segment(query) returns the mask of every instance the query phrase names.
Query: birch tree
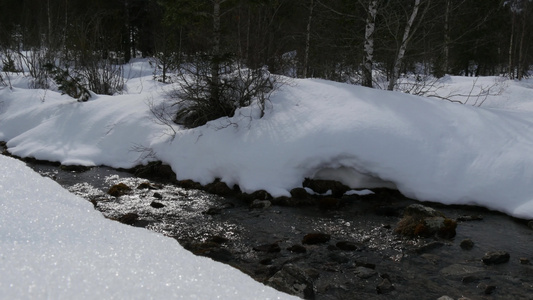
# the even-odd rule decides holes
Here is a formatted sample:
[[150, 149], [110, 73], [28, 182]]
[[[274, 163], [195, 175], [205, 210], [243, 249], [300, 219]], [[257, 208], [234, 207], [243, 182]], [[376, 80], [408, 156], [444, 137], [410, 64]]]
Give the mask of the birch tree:
[[[404, 32], [394, 63], [388, 86], [388, 90], [393, 90], [399, 77], [400, 73], [400, 68], [402, 64], [408, 45], [412, 37], [418, 26], [413, 27], [416, 18], [422, 2], [421, 0], [415, 0], [414, 3], [413, 9], [407, 22], [404, 29]], [[430, 1], [431, 0], [427, 0], [428, 6]], [[423, 13], [425, 14], [426, 9]]]
[[374, 41], [375, 23], [376, 16], [377, 14], [378, 0], [371, 0], [368, 5], [367, 14], [366, 24], [365, 28], [364, 49], [363, 74], [362, 85], [368, 87], [373, 87], [373, 80], [372, 76], [373, 66]]

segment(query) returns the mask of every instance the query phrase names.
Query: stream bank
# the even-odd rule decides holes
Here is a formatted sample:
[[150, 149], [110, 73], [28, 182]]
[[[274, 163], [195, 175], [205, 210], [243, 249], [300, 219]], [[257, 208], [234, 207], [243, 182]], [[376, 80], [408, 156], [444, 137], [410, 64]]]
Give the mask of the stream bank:
[[[27, 164], [40, 174], [54, 179], [70, 191], [92, 202], [106, 217], [158, 232], [175, 239], [190, 251], [236, 267], [257, 280], [286, 292], [310, 299], [436, 299], [447, 296], [454, 300], [463, 297], [471, 299], [533, 299], [533, 269], [529, 261], [532, 257], [533, 233], [525, 221], [477, 207], [439, 205], [435, 203], [421, 203], [404, 197], [394, 190], [374, 189], [374, 194], [327, 197], [338, 200], [332, 205], [316, 202], [290, 206], [280, 201], [256, 202], [230, 196], [222, 197], [197, 189], [182, 188], [174, 183], [136, 177], [129, 172], [103, 167], [75, 170], [45, 163], [28, 161]], [[455, 237], [445, 239], [433, 236], [422, 238], [407, 238], [393, 232], [407, 206], [412, 204], [421, 204], [435, 209], [458, 221]], [[123, 194], [114, 196], [108, 194], [110, 188], [121, 183], [128, 188]], [[487, 253], [495, 255], [492, 260], [486, 257]]]

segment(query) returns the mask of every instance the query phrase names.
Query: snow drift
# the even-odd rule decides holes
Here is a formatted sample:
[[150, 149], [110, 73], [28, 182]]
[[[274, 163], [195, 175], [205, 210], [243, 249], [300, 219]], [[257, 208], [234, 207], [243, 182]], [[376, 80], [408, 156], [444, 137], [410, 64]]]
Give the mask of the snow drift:
[[[170, 164], [180, 179], [192, 179], [205, 184], [219, 178], [230, 185], [237, 184], [245, 191], [264, 189], [275, 196], [288, 195], [290, 189], [300, 186], [306, 177], [334, 178], [356, 188], [380, 185], [395, 186], [405, 195], [420, 200], [438, 201], [447, 204], [476, 204], [505, 212], [516, 217], [533, 218], [533, 156], [533, 113], [525, 103], [532, 100], [531, 87], [526, 84], [512, 82], [502, 95], [487, 100], [482, 108], [444, 101], [326, 81], [309, 79], [293, 81], [273, 94], [265, 117], [257, 118], [253, 107], [240, 109], [234, 117], [216, 120], [196, 129], [173, 128], [178, 133], [173, 137], [163, 134], [169, 129], [152, 121], [146, 102], [148, 98], [160, 104], [164, 101], [164, 93], [154, 91], [166, 88], [145, 80], [146, 92], [117, 96], [100, 96], [86, 103], [79, 103], [53, 92], [48, 92], [44, 101], [38, 96], [39, 91], [18, 88], [0, 91], [4, 103], [0, 108], [0, 140], [6, 140], [10, 151], [17, 155], [59, 161], [66, 164], [105, 165], [116, 167], [130, 167], [147, 159], [138, 161], [140, 154], [132, 150], [136, 144], [152, 149], [157, 158]], [[447, 86], [462, 87], [468, 78], [448, 77]]]
[[184, 249], [174, 240], [144, 229], [127, 226], [104, 218], [89, 202], [71, 194], [49, 178], [42, 177], [17, 160], [0, 156], [0, 256], [0, 293], [3, 299], [296, 299], [257, 282], [234, 268], [213, 261], [207, 258], [195, 256]]

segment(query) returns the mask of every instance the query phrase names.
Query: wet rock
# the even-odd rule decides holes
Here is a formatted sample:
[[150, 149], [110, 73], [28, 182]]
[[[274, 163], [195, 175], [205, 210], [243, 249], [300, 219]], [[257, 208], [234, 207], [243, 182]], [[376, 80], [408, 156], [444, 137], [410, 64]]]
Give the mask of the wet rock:
[[328, 257], [333, 261], [340, 264], [348, 263], [350, 260], [349, 258], [344, 255], [340, 253], [332, 252], [333, 253], [329, 253]]
[[310, 233], [305, 235], [302, 241], [302, 244], [307, 244], [311, 245], [316, 244], [321, 244], [326, 243], [331, 239], [331, 235], [323, 233]]
[[307, 250], [304, 246], [296, 244], [287, 248], [287, 250], [288, 250], [294, 253], [306, 253], [307, 251]]
[[478, 221], [483, 220], [483, 216], [479, 215], [465, 215], [458, 217], [457, 220], [458, 221], [464, 222], [469, 221]]
[[234, 259], [233, 254], [229, 250], [222, 248], [214, 248], [209, 251], [204, 253], [204, 256], [210, 257], [213, 260], [226, 263], [231, 261]]
[[532, 220], [527, 223], [527, 224], [530, 229], [533, 229], [533, 220]]
[[340, 199], [336, 198], [328, 197], [324, 197], [326, 198], [319, 198], [317, 201], [319, 209], [324, 210], [335, 209], [339, 207], [340, 205]]
[[298, 199], [306, 199], [309, 195], [305, 189], [303, 188], [295, 188], [290, 191], [291, 197]]
[[271, 258], [267, 258], [260, 260], [260, 262], [259, 263], [263, 265], [272, 265], [273, 263], [273, 259]]
[[229, 240], [230, 239], [220, 236], [213, 236], [207, 239], [209, 240], [206, 241], [218, 244], [223, 244], [228, 242]]
[[160, 193], [155, 192], [153, 195], [153, 197], [160, 200], [164, 198], [163, 197]]
[[462, 249], [467, 250], [471, 250], [473, 248], [474, 244], [474, 242], [470, 239], [466, 239], [462, 241], [461, 240], [460, 246]]
[[470, 275], [463, 277], [462, 280], [461, 280], [463, 284], [468, 284], [479, 281], [480, 279], [480, 277], [475, 275]]
[[388, 294], [394, 291], [395, 289], [394, 285], [392, 284], [388, 278], [384, 278], [378, 285], [376, 288], [377, 295], [378, 294]]
[[438, 255], [428, 253], [424, 253], [419, 256], [425, 259], [429, 262], [435, 265], [441, 260], [441, 257]]
[[[357, 267], [354, 272], [356, 276], [363, 279], [367, 279], [377, 275], [377, 272], [373, 269], [368, 268], [364, 267]], [[390, 284], [390, 281], [389, 282]]]
[[215, 207], [211, 207], [204, 212], [203, 213], [203, 214], [210, 215], [218, 215], [222, 213], [222, 210], [232, 208], [236, 206], [234, 204], [230, 202], [225, 202], [227, 203], [223, 203], [220, 205]]
[[445, 276], [455, 277], [459, 277], [462, 278], [466, 276], [476, 274], [480, 274], [484, 272], [485, 271], [483, 268], [472, 266], [461, 264], [453, 264], [451, 265], [446, 267], [441, 270], [440, 273]]
[[176, 182], [176, 175], [170, 166], [162, 163], [161, 161], [154, 161], [156, 162], [151, 162], [146, 165], [139, 165], [132, 169], [135, 176], [145, 178], [152, 178], [161, 180], [165, 181]]
[[444, 239], [451, 239], [456, 236], [457, 221], [447, 218], [442, 221], [442, 223], [438, 223], [439, 227], [440, 226], [438, 230], [437, 231], [437, 236]]
[[347, 251], [356, 251], [358, 248], [356, 244], [352, 242], [346, 241], [340, 241], [336, 243], [336, 247], [340, 249], [340, 250]]
[[366, 200], [379, 202], [380, 201], [386, 202], [392, 200], [402, 200], [407, 198], [398, 191], [399, 190], [388, 188], [374, 188], [370, 191], [374, 192], [372, 193], [361, 196], [362, 198]]
[[293, 207], [316, 205], [316, 201], [315, 199], [311, 197], [303, 198], [296, 198], [290, 197], [282, 196], [271, 200], [271, 201], [273, 205], [286, 206]]
[[123, 183], [119, 183], [115, 185], [114, 185], [109, 189], [107, 193], [110, 195], [115, 197], [119, 197], [126, 194], [131, 191], [131, 188], [125, 184]]
[[254, 200], [250, 206], [250, 208], [261, 209], [265, 209], [271, 206], [272, 204], [270, 201], [266, 200], [256, 200], [258, 199]]
[[421, 218], [438, 217], [444, 217], [444, 214], [430, 207], [424, 206], [420, 204], [412, 204], [408, 206], [407, 206], [404, 211], [404, 216], [409, 216], [417, 218]]
[[146, 189], [150, 190], [157, 189], [149, 182], [144, 182], [140, 184], [137, 187], [137, 189]]
[[[250, 203], [251, 203], [255, 200], [273, 200], [273, 197], [267, 192], [263, 190], [259, 190], [250, 194], [246, 193], [241, 193], [237, 195], [239, 199], [240, 199], [245, 202]], [[285, 205], [281, 202], [285, 201], [282, 199], [278, 199], [274, 202], [276, 202], [276, 204]], [[290, 199], [287, 197], [283, 197], [288, 199]]]
[[254, 251], [270, 253], [276, 253], [281, 251], [281, 250], [280, 246], [276, 243], [272, 243], [274, 244], [265, 244], [253, 247], [253, 249]]
[[327, 246], [327, 250], [332, 251], [337, 251], [341, 250], [337, 247], [338, 246], [332, 245], [331, 244]]
[[424, 244], [416, 249], [415, 250], [416, 253], [420, 254], [432, 251], [433, 250], [441, 247], [445, 244], [442, 242], [438, 241], [435, 241]]
[[212, 183], [207, 185], [206, 188], [208, 192], [221, 196], [227, 196], [231, 195], [234, 191], [229, 187], [228, 187], [226, 183], [222, 182], [223, 181], [216, 180], [216, 181]]
[[159, 202], [153, 201], [150, 204], [150, 206], [157, 209], [165, 207], [165, 205]]
[[488, 285], [484, 290], [484, 294], [487, 295], [491, 295], [497, 287], [493, 285]]
[[418, 236], [429, 237], [435, 235], [447, 239], [453, 238], [456, 234], [457, 222], [451, 219], [446, 218], [442, 213], [432, 208], [417, 204], [411, 204], [404, 211], [404, 215], [395, 228], [395, 232], [406, 236], [413, 237]]
[[[271, 201], [273, 205], [284, 206], [295, 206], [294, 204], [298, 202], [298, 200], [294, 198], [292, 198], [285, 196], [281, 196], [273, 199]], [[242, 199], [242, 195], [240, 198]]]
[[[363, 267], [371, 269], [375, 269], [376, 267], [376, 265], [372, 263], [361, 261], [356, 261], [355, 264], [356, 267]], [[387, 274], [383, 274], [382, 276], [386, 275]]]
[[203, 214], [210, 215], [216, 215], [221, 214], [222, 210], [222, 208], [218, 207], [210, 207], [210, 208], [206, 210], [208, 211], [203, 212]]
[[262, 200], [270, 200], [274, 198], [269, 194], [269, 193], [264, 190], [259, 190], [252, 193], [251, 196], [255, 201], [255, 199]]
[[337, 181], [329, 180], [324, 180], [312, 179], [306, 178], [303, 183], [303, 187], [307, 187], [319, 194], [324, 194], [331, 191], [333, 197], [338, 198], [342, 197], [346, 192], [350, 190], [349, 187]]
[[130, 225], [134, 225], [139, 218], [139, 215], [136, 213], [127, 213], [116, 220], [124, 224]]
[[482, 259], [483, 263], [487, 265], [491, 265], [498, 264], [506, 263], [508, 262], [510, 258], [510, 254], [508, 252], [504, 251], [490, 251], [492, 252], [487, 252]]
[[304, 299], [313, 299], [315, 296], [314, 288], [312, 279], [308, 275], [305, 271], [296, 266], [292, 264], [286, 264], [267, 281], [268, 285], [280, 291], [297, 296]]
[[199, 183], [192, 180], [181, 180], [177, 182], [177, 185], [183, 188], [188, 189], [195, 189], [199, 190], [203, 188], [203, 186]]
[[221, 262], [228, 262], [233, 260], [233, 254], [228, 250], [220, 247], [220, 243], [218, 243], [211, 241], [204, 242], [196, 242], [186, 243], [182, 246], [186, 249], [197, 255], [213, 258], [211, 259]]

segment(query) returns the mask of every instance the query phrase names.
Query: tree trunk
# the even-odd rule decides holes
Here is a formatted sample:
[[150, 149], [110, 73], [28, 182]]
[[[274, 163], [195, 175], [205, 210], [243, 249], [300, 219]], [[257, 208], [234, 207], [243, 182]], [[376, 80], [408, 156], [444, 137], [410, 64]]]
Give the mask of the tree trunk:
[[508, 67], [509, 77], [510, 79], [514, 79], [514, 70], [512, 57], [514, 44], [513, 42], [514, 38], [515, 24], [515, 14], [513, 11], [512, 15], [511, 34], [510, 39], [508, 61]]
[[375, 26], [375, 21], [377, 10], [378, 0], [370, 0], [368, 7], [366, 23], [365, 31], [364, 50], [365, 55], [363, 63], [363, 73], [362, 84], [363, 86], [373, 88], [373, 79], [372, 75], [373, 67], [374, 38]]
[[220, 10], [220, 6], [223, 0], [213, 0], [213, 44], [212, 48], [211, 69], [211, 81], [210, 85], [211, 93], [211, 101], [219, 101], [219, 85], [220, 81], [219, 77], [220, 65], [220, 37], [221, 39], [220, 22], [221, 14]]
[[51, 17], [50, 4], [50, 0], [48, 0], [47, 3], [47, 9], [48, 27], [48, 36], [47, 34], [48, 40], [48, 45], [47, 45], [50, 49], [52, 46], [52, 26]]
[[408, 43], [411, 37], [411, 29], [418, 12], [420, 5], [421, 0], [416, 0], [410, 17], [407, 23], [405, 28], [403, 37], [395, 60], [391, 76], [388, 87], [388, 90], [393, 90], [399, 77], [401, 64], [402, 64], [406, 49], [407, 49]]
[[527, 27], [526, 25], [528, 20], [527, 15], [526, 15], [528, 11], [527, 9], [528, 1], [525, 1], [523, 10], [522, 15], [522, 30], [520, 38], [519, 49], [519, 53], [517, 63], [517, 67], [518, 69], [517, 74], [518, 80], [522, 80], [523, 77], [525, 72], [524, 69], [523, 53], [524, 51], [524, 43], [525, 35]]
[[305, 54], [304, 52], [304, 56], [303, 71], [302, 77], [307, 79], [308, 63], [309, 59], [311, 28], [312, 23], [313, 11], [315, 4], [314, 0], [310, 0], [309, 14], [308, 19], [306, 31]]
[[450, 45], [449, 24], [449, 18], [450, 12], [451, 0], [447, 0], [446, 3], [445, 19], [444, 28], [444, 57], [443, 68], [444, 74], [448, 74], [449, 72], [449, 49]]

